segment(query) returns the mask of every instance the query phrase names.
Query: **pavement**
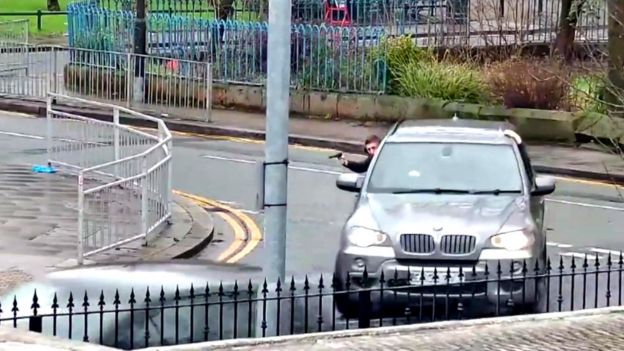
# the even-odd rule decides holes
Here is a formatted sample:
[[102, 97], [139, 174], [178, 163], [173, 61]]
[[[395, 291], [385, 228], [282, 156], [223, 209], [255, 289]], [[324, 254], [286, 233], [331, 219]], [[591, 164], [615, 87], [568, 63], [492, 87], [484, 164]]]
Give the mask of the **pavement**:
[[568, 351], [589, 350], [621, 350], [624, 337], [621, 331], [624, 326], [624, 309], [620, 307], [586, 311], [485, 319], [465, 321], [441, 322], [407, 326], [345, 331], [331, 333], [290, 336], [275, 338], [224, 341], [190, 345], [143, 349], [169, 351], [211, 350], [266, 351], [270, 350], [293, 351], [348, 350], [395, 350], [410, 351], [423, 350], [434, 351], [529, 350]]
[[[75, 266], [77, 262], [77, 187], [75, 177], [65, 176], [61, 174], [43, 174], [31, 172], [31, 164], [9, 163], [0, 163], [0, 294], [19, 284], [35, 279], [48, 271]], [[132, 262], [154, 260], [167, 260], [190, 257], [209, 244], [214, 232], [214, 226], [211, 215], [195, 202], [179, 195], [174, 195], [173, 218], [172, 225], [167, 227], [157, 236], [151, 238], [145, 247], [141, 239], [114, 249], [96, 254], [85, 259], [85, 264], [96, 264], [108, 262]], [[0, 145], [6, 153], [10, 153], [12, 148], [21, 149], [14, 140], [0, 134]]]

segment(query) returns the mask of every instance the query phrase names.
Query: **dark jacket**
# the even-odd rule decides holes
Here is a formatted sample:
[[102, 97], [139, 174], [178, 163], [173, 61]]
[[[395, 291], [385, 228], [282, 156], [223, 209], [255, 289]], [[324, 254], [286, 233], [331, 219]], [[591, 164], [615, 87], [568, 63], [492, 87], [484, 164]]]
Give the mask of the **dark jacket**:
[[372, 157], [368, 156], [365, 160], [361, 161], [357, 161], [349, 160], [347, 165], [345, 167], [356, 173], [366, 173], [370, 164], [372, 160]]

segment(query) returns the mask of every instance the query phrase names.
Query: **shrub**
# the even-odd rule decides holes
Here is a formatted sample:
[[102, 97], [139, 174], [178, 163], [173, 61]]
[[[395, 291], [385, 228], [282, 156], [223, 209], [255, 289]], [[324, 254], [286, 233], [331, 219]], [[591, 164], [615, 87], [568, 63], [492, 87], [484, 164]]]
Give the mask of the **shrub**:
[[432, 63], [436, 62], [436, 56], [432, 49], [428, 49], [417, 47], [412, 39], [408, 36], [401, 36], [399, 37], [391, 37], [385, 38], [381, 41], [380, 45], [373, 49], [372, 55], [375, 59], [385, 61], [387, 70], [386, 75], [389, 83], [387, 93], [392, 94], [399, 94], [399, 82], [397, 81], [400, 76], [403, 69], [410, 64], [421, 62]]
[[491, 66], [489, 70], [488, 81], [495, 99], [501, 101], [507, 108], [525, 108], [555, 110], [561, 108], [567, 100], [569, 90], [566, 82], [569, 75], [558, 63], [512, 59]]
[[601, 113], [606, 114], [608, 111], [607, 104], [604, 102], [606, 89], [605, 82], [606, 77], [600, 74], [590, 74], [588, 75], [581, 75], [574, 78], [571, 85], [569, 94], [571, 102], [574, 107], [584, 111]]
[[444, 62], [432, 62], [412, 61], [398, 69], [396, 73], [397, 91], [398, 95], [437, 99], [441, 99], [460, 102], [471, 103], [484, 103], [488, 101], [487, 86], [483, 80], [479, 71], [466, 64], [451, 64]]

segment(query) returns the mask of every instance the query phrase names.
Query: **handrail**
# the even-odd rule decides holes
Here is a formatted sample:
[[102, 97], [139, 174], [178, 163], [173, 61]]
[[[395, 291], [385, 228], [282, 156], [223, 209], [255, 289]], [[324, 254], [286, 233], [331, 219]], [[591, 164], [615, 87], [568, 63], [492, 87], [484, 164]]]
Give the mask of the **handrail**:
[[[75, 97], [71, 97], [70, 99], [80, 103], [107, 108], [112, 108], [146, 120], [157, 123], [165, 129], [163, 129], [170, 137], [171, 134], [166, 125], [162, 119], [157, 118], [126, 108], [122, 106], [99, 102]], [[64, 95], [50, 92], [48, 96], [61, 99], [70, 97]]]
[[[54, 93], [47, 93], [47, 125], [48, 159], [51, 164], [74, 169], [78, 177], [78, 263], [82, 265], [84, 258], [138, 239], [145, 239], [165, 222], [170, 220], [172, 215], [171, 207], [172, 197], [171, 185], [172, 165], [172, 135], [163, 120], [118, 105], [110, 104]], [[70, 155], [68, 160], [55, 159], [52, 154], [55, 150], [53, 140], [66, 142], [72, 138], [55, 137], [54, 123], [62, 123], [67, 119], [79, 122], [61, 126], [68, 129], [79, 128], [79, 136], [72, 139], [79, 145], [65, 152]], [[54, 109], [52, 100], [68, 100], [70, 103], [111, 110], [114, 121], [110, 122]], [[127, 212], [131, 213], [139, 207], [140, 219], [123, 222], [140, 223], [140, 229], [116, 228], [116, 219], [111, 213], [118, 211], [119, 206], [128, 206]], [[136, 118], [156, 123], [158, 127], [158, 135], [153, 135], [120, 123], [120, 113], [124, 113]], [[102, 183], [87, 189], [85, 185], [86, 175], [91, 172], [112, 179], [104, 181], [98, 177], [90, 177], [93, 181]], [[126, 140], [132, 154], [121, 158], [121, 149], [125, 146], [119, 131], [124, 131], [130, 134]], [[101, 155], [107, 155], [111, 146], [114, 152], [113, 161], [100, 161]], [[89, 127], [96, 127], [97, 143], [88, 137], [93, 133]], [[129, 193], [118, 199], [116, 195], [121, 190]], [[70, 158], [76, 149], [80, 161]], [[108, 135], [112, 140], [101, 142], [103, 136]], [[146, 150], [134, 150], [139, 146], [145, 146]], [[82, 149], [82, 145], [96, 146]], [[109, 210], [103, 210], [108, 206], [114, 206]], [[115, 238], [111, 240], [111, 233], [115, 233]], [[101, 171], [109, 166], [111, 170]], [[68, 156], [62, 153], [59, 158]]]

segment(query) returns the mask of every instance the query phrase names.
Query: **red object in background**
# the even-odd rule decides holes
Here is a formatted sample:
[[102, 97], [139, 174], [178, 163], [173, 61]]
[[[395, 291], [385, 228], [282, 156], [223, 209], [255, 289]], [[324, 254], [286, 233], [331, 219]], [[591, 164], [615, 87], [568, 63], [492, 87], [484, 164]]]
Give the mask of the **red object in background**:
[[351, 17], [349, 13], [349, 9], [344, 0], [325, 0], [325, 22], [331, 25], [347, 26], [352, 24]]
[[168, 61], [165, 66], [166, 66], [167, 69], [169, 69], [173, 71], [178, 71], [179, 67], [179, 61], [177, 60], [170, 60], [172, 61]]

